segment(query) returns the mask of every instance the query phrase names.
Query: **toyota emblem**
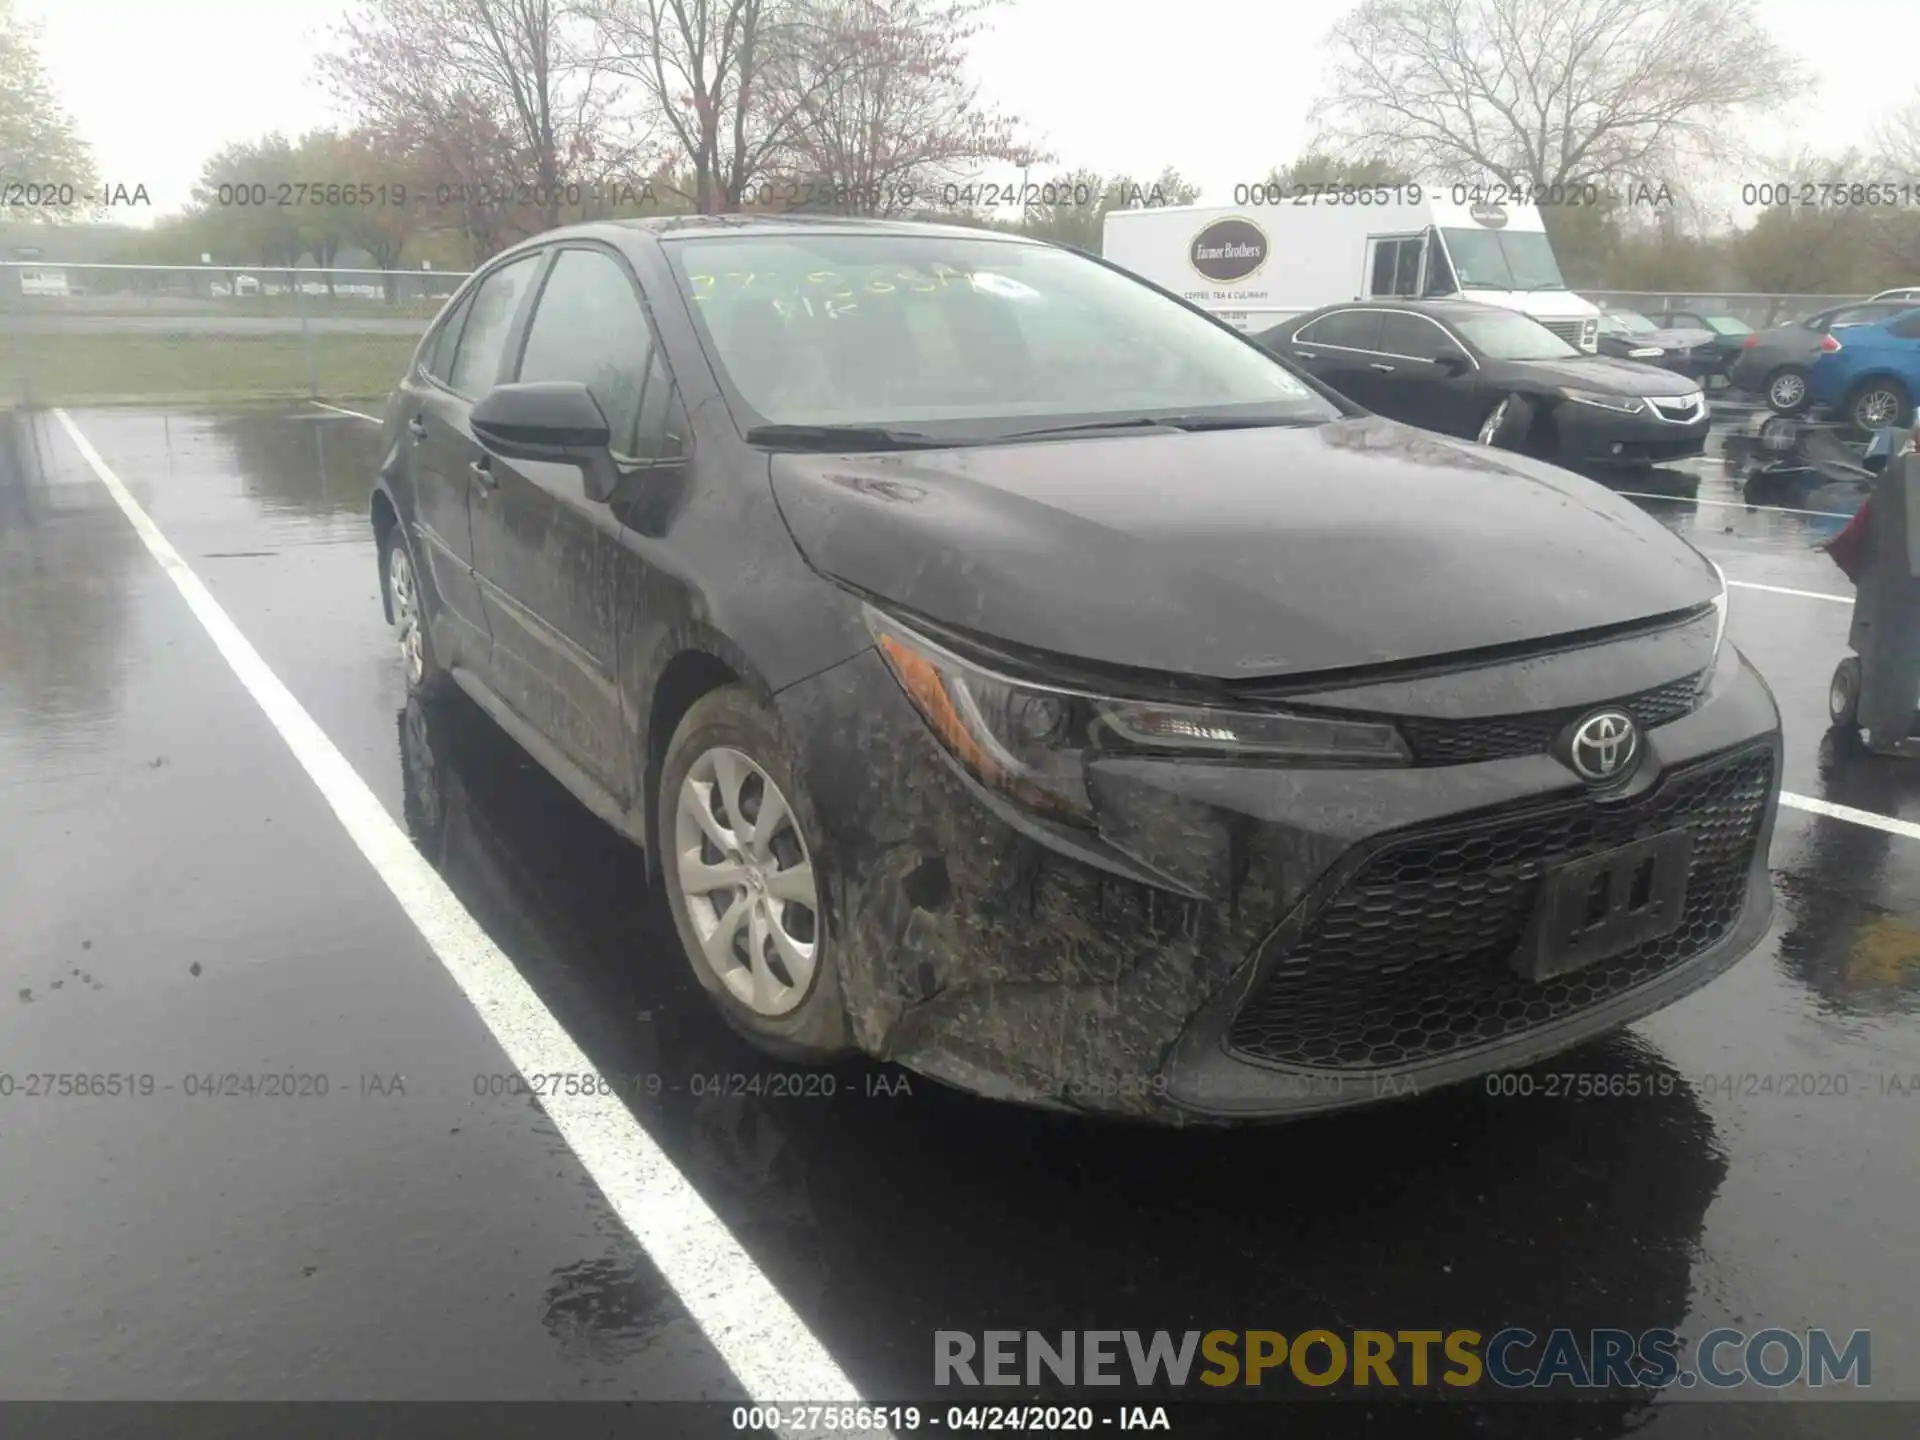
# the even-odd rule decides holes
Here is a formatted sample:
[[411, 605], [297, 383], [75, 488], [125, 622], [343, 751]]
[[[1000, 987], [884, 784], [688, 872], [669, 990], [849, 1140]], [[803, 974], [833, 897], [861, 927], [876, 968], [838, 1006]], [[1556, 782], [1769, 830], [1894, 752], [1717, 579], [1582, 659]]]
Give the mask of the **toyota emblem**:
[[1631, 773], [1639, 757], [1640, 732], [1634, 718], [1622, 709], [1607, 709], [1593, 713], [1575, 724], [1567, 750], [1567, 760], [1573, 770], [1590, 784], [1603, 785], [1621, 780]]

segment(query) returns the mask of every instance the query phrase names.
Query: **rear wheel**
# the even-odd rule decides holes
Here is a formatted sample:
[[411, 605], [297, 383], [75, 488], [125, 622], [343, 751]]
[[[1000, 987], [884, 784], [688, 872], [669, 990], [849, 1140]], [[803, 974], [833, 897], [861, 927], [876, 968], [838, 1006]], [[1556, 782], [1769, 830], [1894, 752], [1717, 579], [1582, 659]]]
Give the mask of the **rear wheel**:
[[824, 909], [813, 808], [774, 717], [744, 686], [732, 685], [711, 692], [692, 705], [669, 743], [660, 783], [657, 822], [663, 880], [679, 939], [697, 978], [733, 1027], [756, 1046], [783, 1059], [822, 1064], [848, 1052], [853, 1044], [835, 963], [833, 937]]
[[384, 578], [398, 640], [403, 672], [409, 694], [429, 696], [443, 689], [447, 678], [435, 655], [428, 627], [419, 574], [398, 523], [388, 529], [384, 562]]
[[1906, 390], [1897, 380], [1877, 378], [1861, 383], [1849, 396], [1846, 412], [1855, 429], [1868, 433], [1890, 426], [1904, 426], [1910, 422], [1912, 415], [1911, 399]]
[[1799, 366], [1781, 366], [1771, 372], [1765, 381], [1764, 394], [1768, 407], [1778, 415], [1794, 415], [1804, 409], [1808, 401], [1807, 372]]

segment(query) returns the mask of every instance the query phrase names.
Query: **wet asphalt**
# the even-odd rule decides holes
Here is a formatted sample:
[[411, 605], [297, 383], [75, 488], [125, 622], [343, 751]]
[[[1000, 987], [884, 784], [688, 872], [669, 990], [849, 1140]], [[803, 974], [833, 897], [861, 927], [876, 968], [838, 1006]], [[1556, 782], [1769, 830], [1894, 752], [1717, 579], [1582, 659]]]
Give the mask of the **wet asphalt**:
[[[1920, 1401], [1920, 840], [1783, 807], [1772, 854], [1777, 920], [1757, 952], [1707, 989], [1626, 1032], [1544, 1068], [1673, 1078], [1645, 1098], [1494, 1098], [1478, 1087], [1281, 1128], [1162, 1134], [992, 1106], [878, 1066], [840, 1071], [832, 1098], [742, 1093], [768, 1066], [721, 1026], [685, 970], [640, 860], [463, 699], [410, 710], [382, 609], [366, 516], [376, 428], [352, 417], [296, 407], [227, 411], [76, 410], [70, 418], [603, 1074], [625, 1078], [634, 1113], [868, 1399], [926, 1397], [936, 1329], [1672, 1328], [1692, 1337], [1718, 1325], [1873, 1331], [1875, 1396]], [[0, 937], [0, 1227], [0, 1399], [732, 1399], [745, 1393], [536, 1103], [496, 1091], [512, 1066], [58, 424], [35, 416], [0, 471]], [[1920, 822], [1920, 767], [1869, 757], [1826, 734], [1826, 680], [1846, 648], [1848, 583], [1813, 544], [1838, 529], [1860, 493], [1742, 486], [1712, 459], [1620, 483], [1735, 581], [1730, 632], [1776, 689], [1785, 717], [1789, 793]], [[1704, 1408], [1675, 1397], [1589, 1408], [1573, 1427], [1510, 1403], [1481, 1434], [1871, 1434], [1857, 1404]], [[24, 1078], [52, 1072], [132, 1076], [122, 1096], [27, 1096]], [[291, 1076], [299, 1094], [197, 1094], [232, 1074]]]

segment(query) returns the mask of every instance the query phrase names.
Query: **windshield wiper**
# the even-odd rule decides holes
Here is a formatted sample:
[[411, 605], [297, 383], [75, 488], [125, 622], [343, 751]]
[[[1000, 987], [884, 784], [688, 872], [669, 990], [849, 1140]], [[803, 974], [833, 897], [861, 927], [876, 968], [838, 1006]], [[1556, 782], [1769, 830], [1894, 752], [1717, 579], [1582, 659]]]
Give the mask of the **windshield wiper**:
[[1263, 417], [1175, 414], [1166, 416], [1142, 416], [1100, 421], [1084, 422], [1018, 431], [994, 437], [996, 443], [1117, 430], [1163, 429], [1187, 432], [1244, 428], [1309, 426], [1323, 422], [1296, 417]]
[[870, 426], [821, 424], [769, 424], [749, 428], [745, 437], [749, 444], [798, 449], [821, 449], [845, 451], [867, 450], [953, 448], [970, 442], [938, 437], [919, 431]]

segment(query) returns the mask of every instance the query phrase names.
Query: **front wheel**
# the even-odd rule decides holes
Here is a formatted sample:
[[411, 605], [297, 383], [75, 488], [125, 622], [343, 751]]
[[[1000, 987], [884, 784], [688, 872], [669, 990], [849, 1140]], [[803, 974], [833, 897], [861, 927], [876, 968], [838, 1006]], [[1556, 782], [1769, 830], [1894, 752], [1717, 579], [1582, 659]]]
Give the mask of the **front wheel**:
[[1912, 415], [1911, 400], [1905, 389], [1898, 381], [1883, 378], [1866, 381], [1848, 399], [1847, 414], [1855, 428], [1868, 434], [1886, 427], [1903, 427], [1910, 422]]
[[1481, 444], [1505, 449], [1517, 449], [1522, 438], [1527, 432], [1533, 420], [1533, 409], [1524, 398], [1516, 395], [1507, 395], [1498, 400], [1484, 416], [1476, 432], [1476, 441]]
[[1835, 728], [1847, 728], [1856, 724], [1861, 687], [1861, 662], [1857, 656], [1848, 656], [1839, 663], [1830, 683], [1829, 702], [1830, 718]]
[[729, 685], [709, 693], [691, 706], [669, 742], [659, 786], [657, 828], [663, 882], [678, 935], [693, 973], [734, 1028], [758, 1047], [783, 1059], [814, 1064], [829, 1062], [853, 1048], [838, 976], [811, 803], [775, 718], [743, 685]]

